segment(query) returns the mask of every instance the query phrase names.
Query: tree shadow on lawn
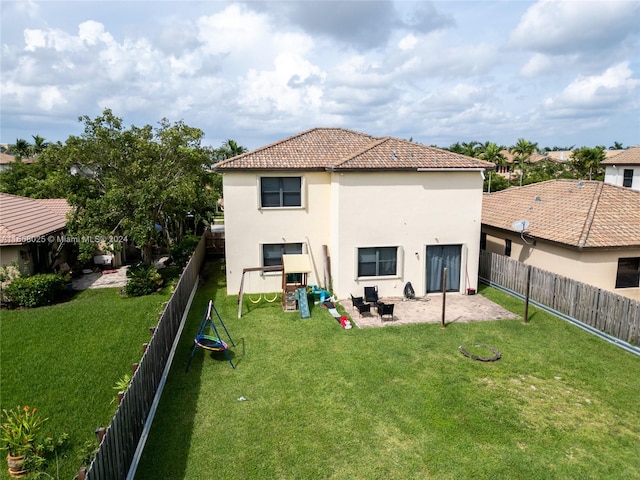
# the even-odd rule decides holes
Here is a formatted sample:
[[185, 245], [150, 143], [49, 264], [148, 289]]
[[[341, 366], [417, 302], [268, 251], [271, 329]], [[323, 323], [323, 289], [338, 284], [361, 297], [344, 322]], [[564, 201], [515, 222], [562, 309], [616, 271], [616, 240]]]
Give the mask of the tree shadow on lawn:
[[[171, 471], [166, 473], [171, 478], [183, 478], [186, 470], [194, 427], [198, 400], [201, 396], [202, 376], [206, 374], [205, 362], [215, 361], [224, 362], [231, 368], [223, 352], [210, 352], [197, 349], [188, 371], [186, 370], [196, 334], [210, 299], [215, 299], [216, 292], [220, 289], [219, 275], [207, 274], [210, 270], [220, 268], [219, 262], [205, 262], [202, 269], [200, 284], [192, 303], [175, 355], [171, 369], [142, 457], [136, 472], [136, 479], [157, 478], [154, 462], [157, 458], [155, 452], [162, 451], [167, 443], [172, 444], [172, 461], [170, 465]], [[236, 363], [234, 354], [230, 352], [232, 360]]]

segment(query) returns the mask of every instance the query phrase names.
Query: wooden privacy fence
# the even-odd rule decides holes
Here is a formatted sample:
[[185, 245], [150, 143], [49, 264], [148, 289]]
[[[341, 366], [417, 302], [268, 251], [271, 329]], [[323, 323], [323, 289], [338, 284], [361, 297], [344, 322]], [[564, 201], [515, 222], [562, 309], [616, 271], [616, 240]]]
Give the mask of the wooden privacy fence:
[[150, 328], [152, 336], [135, 371], [131, 382], [106, 431], [97, 432], [102, 438], [98, 451], [88, 471], [79, 473], [79, 478], [110, 480], [125, 479], [129, 470], [169, 356], [178, 333], [182, 317], [193, 289], [196, 284], [205, 254], [205, 241], [203, 236], [183, 272], [169, 301], [160, 315], [157, 326]]
[[524, 296], [526, 292], [527, 272], [531, 267], [530, 299], [565, 315], [597, 329], [632, 345], [640, 345], [640, 302], [616, 294], [605, 290], [534, 267], [529, 266], [505, 256], [481, 250], [480, 255], [479, 277], [482, 279], [514, 291]]

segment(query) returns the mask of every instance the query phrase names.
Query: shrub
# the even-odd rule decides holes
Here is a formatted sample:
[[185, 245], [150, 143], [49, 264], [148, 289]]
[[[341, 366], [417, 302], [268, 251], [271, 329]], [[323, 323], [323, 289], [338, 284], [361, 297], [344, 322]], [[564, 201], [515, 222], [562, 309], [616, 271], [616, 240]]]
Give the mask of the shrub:
[[189, 260], [200, 240], [200, 236], [190, 235], [191, 236], [186, 236], [178, 243], [172, 246], [170, 252], [174, 263], [180, 267], [185, 267]]
[[66, 285], [66, 280], [61, 274], [38, 274], [28, 277], [20, 277], [16, 278], [5, 288], [3, 293], [8, 297], [11, 302], [24, 307], [37, 307], [50, 304], [65, 291]]
[[163, 286], [163, 280], [161, 276], [157, 271], [155, 267], [151, 265], [137, 264], [128, 268], [126, 275], [128, 279], [127, 283], [125, 287], [125, 291], [128, 296], [140, 296], [147, 295], [156, 291]]

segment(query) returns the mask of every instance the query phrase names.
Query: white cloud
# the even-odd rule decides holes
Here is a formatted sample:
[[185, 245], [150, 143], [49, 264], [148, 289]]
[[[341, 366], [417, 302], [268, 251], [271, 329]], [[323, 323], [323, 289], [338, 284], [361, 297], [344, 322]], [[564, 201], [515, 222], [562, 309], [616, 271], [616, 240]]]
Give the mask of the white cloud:
[[256, 13], [239, 4], [231, 4], [220, 13], [210, 16], [200, 18], [197, 23], [198, 27], [198, 37], [202, 44], [204, 49], [213, 54], [227, 54], [232, 53], [236, 55], [256, 48], [270, 30], [269, 26], [264, 16]]
[[411, 50], [416, 46], [418, 42], [418, 38], [414, 35], [411, 33], [402, 38], [398, 44], [398, 47], [403, 51]]
[[39, 88], [37, 93], [38, 97], [37, 102], [40, 108], [45, 111], [49, 112], [53, 110], [53, 109], [66, 103], [64, 96], [58, 87], [50, 85], [42, 88]]
[[[474, 139], [507, 144], [522, 136], [538, 141], [535, 135], [561, 136], [568, 132], [567, 124], [596, 125], [604, 114], [622, 135], [614, 139], [639, 144], [638, 125], [628, 120], [638, 115], [639, 33], [633, 27], [638, 20], [638, 2], [473, 2], [469, 3], [349, 2], [254, 2], [240, 3], [173, 1], [158, 2], [124, 2], [117, 13], [102, 2], [39, 2], [32, 18], [18, 11], [16, 1], [3, 5], [0, 92], [3, 142], [39, 133], [49, 140], [65, 139], [79, 114], [96, 115], [107, 106], [128, 123], [153, 125], [164, 116], [205, 130], [208, 138], [251, 138], [250, 149], [313, 126], [341, 126], [379, 135], [395, 135], [443, 145]], [[586, 141], [558, 139], [551, 144], [587, 143], [607, 133], [604, 129], [592, 130]], [[339, 11], [345, 13], [337, 23], [332, 20]], [[354, 32], [351, 19], [359, 20]]]
[[544, 106], [547, 111], [562, 115], [573, 113], [577, 110], [588, 114], [588, 110], [601, 114], [603, 109], [611, 111], [638, 107], [638, 93], [640, 89], [640, 79], [633, 77], [633, 73], [629, 66], [629, 62], [624, 62], [608, 68], [602, 75], [586, 76], [580, 76], [573, 81], [559, 94], [545, 99]]
[[512, 45], [526, 49], [553, 54], [563, 54], [582, 51], [605, 50], [630, 35], [638, 35], [638, 21], [639, 3], [631, 1], [572, 1], [542, 0], [529, 7], [520, 22], [511, 33], [510, 40]]

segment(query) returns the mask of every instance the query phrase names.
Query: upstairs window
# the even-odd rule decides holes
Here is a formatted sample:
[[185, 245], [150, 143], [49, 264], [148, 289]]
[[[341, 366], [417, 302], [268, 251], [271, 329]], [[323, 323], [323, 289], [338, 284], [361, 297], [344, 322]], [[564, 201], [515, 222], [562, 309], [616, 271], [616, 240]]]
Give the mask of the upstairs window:
[[376, 247], [372, 248], [358, 248], [358, 277], [381, 276], [393, 276], [397, 274], [397, 247]]
[[630, 188], [632, 187], [634, 170], [632, 169], [624, 169], [623, 174], [623, 186], [626, 187]]
[[275, 266], [282, 265], [282, 254], [301, 254], [303, 247], [302, 243], [282, 243], [280, 244], [263, 244], [262, 248], [263, 252], [263, 266]]
[[632, 288], [640, 286], [640, 257], [632, 257], [630, 258], [619, 258], [618, 263], [618, 267], [615, 288]]
[[302, 177], [261, 177], [260, 181], [261, 203], [261, 207], [266, 208], [293, 207], [302, 207]]

